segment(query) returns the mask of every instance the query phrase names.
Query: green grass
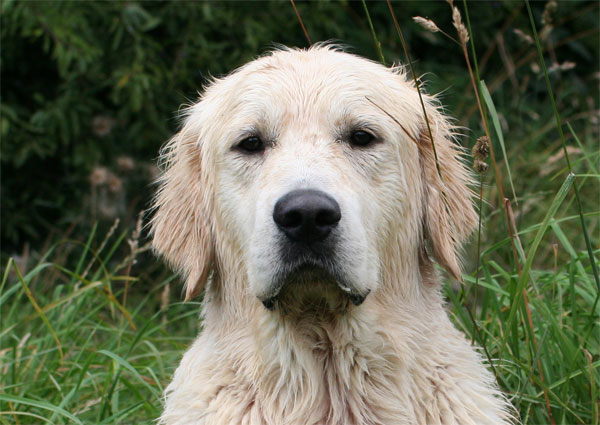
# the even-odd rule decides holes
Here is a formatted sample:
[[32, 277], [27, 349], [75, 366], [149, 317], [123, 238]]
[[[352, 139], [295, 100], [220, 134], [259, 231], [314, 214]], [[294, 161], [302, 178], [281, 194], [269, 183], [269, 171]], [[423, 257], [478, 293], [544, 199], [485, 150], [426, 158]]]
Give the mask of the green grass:
[[[12, 259], [6, 264], [0, 289], [1, 326], [0, 343], [0, 423], [81, 423], [86, 424], [149, 423], [159, 415], [163, 390], [180, 358], [181, 353], [199, 330], [198, 303], [170, 303], [165, 288], [170, 288], [172, 276], [160, 282], [143, 282], [124, 273], [135, 258], [118, 249], [124, 245], [122, 236], [113, 238], [112, 245], [96, 255], [91, 246], [98, 243], [93, 232], [86, 244], [75, 244], [72, 253], [79, 254], [77, 265], [72, 271], [46, 257], [23, 277]], [[124, 305], [126, 287], [137, 295]], [[48, 256], [55, 254], [59, 261], [65, 261], [58, 249], [52, 249]], [[56, 247], [74, 244], [66, 241]], [[124, 258], [113, 258], [115, 251]], [[85, 275], [80, 274], [87, 263]], [[112, 262], [112, 270], [106, 267]], [[139, 288], [143, 283], [148, 288]]]
[[[541, 41], [533, 27], [539, 18], [531, 15], [528, 4], [518, 11], [529, 25], [520, 29], [532, 35], [533, 43], [511, 59], [524, 79], [531, 76], [517, 68], [537, 63], [541, 70], [518, 89], [516, 102], [506, 100], [513, 95], [496, 82], [508, 78], [506, 70], [487, 70], [476, 56], [482, 35], [472, 33], [470, 25], [477, 3], [458, 3], [470, 36], [469, 46], [455, 46], [457, 56], [469, 61], [455, 78], [473, 84], [465, 93], [464, 118], [472, 131], [463, 142], [469, 148], [477, 137], [487, 133], [498, 155], [489, 174], [482, 175], [481, 230], [467, 250], [467, 272], [463, 287], [447, 281], [444, 288], [451, 316], [458, 328], [481, 347], [498, 382], [517, 409], [524, 424], [599, 424], [600, 340], [600, 310], [598, 278], [600, 213], [598, 199], [600, 174], [597, 125], [571, 105], [574, 96], [583, 105], [586, 91], [549, 73], [545, 63], [552, 48], [546, 27], [546, 41]], [[62, 240], [26, 262], [16, 258], [4, 264], [0, 286], [0, 424], [150, 423], [160, 414], [162, 394], [184, 350], [199, 331], [199, 303], [180, 303], [181, 283], [157, 264], [139, 240], [140, 229], [115, 233], [115, 226], [100, 233], [95, 226], [84, 241]], [[384, 58], [379, 33], [395, 29], [390, 15], [390, 29], [378, 28], [371, 16], [366, 15], [379, 57]], [[419, 52], [411, 51], [414, 76], [426, 70]], [[513, 113], [514, 106], [540, 119], [518, 120]], [[404, 41], [396, 46], [399, 56], [408, 49]], [[509, 189], [510, 204], [503, 203], [504, 186]], [[374, 3], [361, 3], [366, 12], [375, 8]], [[298, 5], [304, 19], [309, 10]], [[399, 17], [398, 4], [391, 3]]]
[[[499, 383], [520, 412], [523, 423], [540, 424], [551, 423], [549, 409], [556, 423], [598, 424], [597, 388], [600, 377], [600, 339], [598, 319], [600, 312], [597, 302], [598, 292], [588, 260], [586, 251], [576, 251], [562, 231], [560, 226], [579, 218], [574, 216], [559, 220], [552, 217], [572, 183], [573, 177], [569, 177], [554, 201], [554, 209], [549, 211], [546, 221], [519, 232], [521, 238], [535, 235], [527, 251], [528, 259], [533, 260], [536, 249], [546, 230], [559, 241], [562, 248], [571, 254], [570, 260], [549, 270], [524, 268], [520, 275], [517, 269], [510, 270], [493, 259], [500, 251], [508, 248], [510, 242], [508, 237], [482, 252], [480, 279], [468, 275], [464, 289], [458, 294], [447, 286], [446, 294], [450, 302], [455, 323], [488, 353]], [[469, 290], [478, 293], [477, 301], [465, 296]], [[523, 283], [527, 275], [531, 278], [527, 287]], [[527, 308], [522, 295], [526, 294]], [[549, 411], [546, 402], [546, 395], [548, 399]]]

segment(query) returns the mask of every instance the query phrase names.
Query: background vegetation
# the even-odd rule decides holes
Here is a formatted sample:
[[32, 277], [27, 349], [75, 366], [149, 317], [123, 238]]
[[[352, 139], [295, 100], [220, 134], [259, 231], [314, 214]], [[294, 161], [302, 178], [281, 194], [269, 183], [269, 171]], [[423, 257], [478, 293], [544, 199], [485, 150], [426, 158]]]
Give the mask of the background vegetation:
[[[308, 45], [291, 2], [60, 2], [3, 0], [0, 15], [2, 85], [0, 111], [2, 216], [0, 221], [2, 278], [0, 285], [0, 423], [150, 423], [160, 412], [161, 394], [182, 352], [199, 330], [198, 303], [180, 304], [180, 283], [150, 255], [143, 225], [159, 147], [177, 128], [176, 113], [180, 106], [194, 101], [209, 75], [220, 76], [279, 43], [299, 47]], [[497, 162], [481, 178], [483, 228], [467, 249], [467, 272], [464, 286], [448, 281], [445, 287], [453, 320], [469, 337], [482, 346], [498, 381], [518, 409], [524, 423], [599, 423], [600, 341], [597, 269], [599, 246], [599, 4], [595, 2], [532, 2], [531, 9], [537, 40], [524, 1], [455, 3], [471, 39], [462, 44], [448, 2], [393, 2], [393, 7], [417, 75], [424, 75], [428, 92], [439, 92], [447, 109], [466, 129], [462, 144], [469, 149], [487, 130]], [[298, 12], [312, 41], [333, 39], [350, 46], [352, 51], [378, 61], [408, 63], [386, 2], [297, 2]], [[425, 28], [412, 20], [413, 15], [432, 19]]]

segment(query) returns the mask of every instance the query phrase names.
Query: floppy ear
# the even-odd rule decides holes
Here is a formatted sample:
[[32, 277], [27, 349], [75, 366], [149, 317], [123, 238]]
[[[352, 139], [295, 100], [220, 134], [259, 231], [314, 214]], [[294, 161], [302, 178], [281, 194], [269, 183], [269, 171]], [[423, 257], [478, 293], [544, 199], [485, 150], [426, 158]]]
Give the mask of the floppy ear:
[[205, 285], [212, 264], [213, 244], [210, 222], [210, 186], [205, 175], [202, 171], [199, 141], [200, 132], [196, 117], [190, 115], [182, 130], [172, 138], [162, 150], [160, 162], [163, 166], [163, 174], [158, 180], [159, 188], [153, 204], [155, 213], [151, 223], [152, 229], [154, 250], [160, 254], [185, 277], [186, 301], [199, 294]]
[[[429, 239], [433, 256], [437, 262], [445, 268], [456, 280], [461, 280], [460, 248], [462, 244], [472, 232], [477, 222], [477, 216], [472, 203], [472, 193], [468, 185], [471, 181], [470, 173], [461, 160], [461, 150], [455, 144], [453, 138], [453, 127], [442, 113], [433, 104], [432, 98], [427, 98], [427, 117], [433, 138], [433, 146], [424, 117], [418, 142], [423, 186], [424, 223], [425, 237]], [[434, 150], [437, 155], [438, 172]]]

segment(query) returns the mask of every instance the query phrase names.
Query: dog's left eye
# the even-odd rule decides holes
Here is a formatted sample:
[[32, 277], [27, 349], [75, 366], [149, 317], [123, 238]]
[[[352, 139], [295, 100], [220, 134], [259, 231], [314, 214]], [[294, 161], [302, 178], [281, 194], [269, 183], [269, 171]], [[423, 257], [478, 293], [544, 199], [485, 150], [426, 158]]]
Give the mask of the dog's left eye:
[[355, 146], [366, 146], [370, 144], [375, 138], [372, 134], [366, 131], [362, 130], [356, 130], [351, 133], [350, 138], [350, 143]]
[[246, 153], [256, 153], [260, 152], [264, 150], [264, 144], [260, 137], [256, 136], [249, 136], [241, 141], [237, 146], [240, 150]]

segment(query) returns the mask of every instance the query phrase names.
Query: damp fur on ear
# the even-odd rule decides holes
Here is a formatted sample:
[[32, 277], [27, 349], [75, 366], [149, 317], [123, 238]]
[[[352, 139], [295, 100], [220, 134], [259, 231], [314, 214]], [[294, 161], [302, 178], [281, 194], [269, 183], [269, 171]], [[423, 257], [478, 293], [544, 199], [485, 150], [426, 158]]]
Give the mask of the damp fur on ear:
[[454, 140], [453, 126], [439, 109], [433, 103], [432, 98], [427, 97], [427, 117], [431, 131], [432, 142], [427, 124], [423, 121], [418, 142], [419, 154], [423, 184], [424, 226], [425, 236], [430, 242], [433, 258], [457, 280], [461, 280], [461, 268], [460, 255], [461, 247], [476, 226], [478, 217], [472, 202], [473, 193], [469, 187], [472, 181], [471, 173], [462, 160], [462, 152]]
[[185, 301], [198, 295], [202, 290], [210, 273], [213, 260], [213, 241], [211, 236], [209, 195], [210, 185], [201, 167], [200, 134], [197, 117], [192, 113], [187, 118], [182, 130], [171, 139], [161, 151], [161, 161], [163, 172], [158, 181], [159, 188], [153, 203], [154, 215], [151, 224], [154, 250], [165, 258], [169, 264], [185, 277]]

